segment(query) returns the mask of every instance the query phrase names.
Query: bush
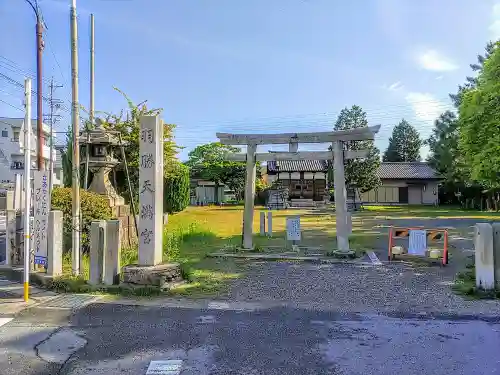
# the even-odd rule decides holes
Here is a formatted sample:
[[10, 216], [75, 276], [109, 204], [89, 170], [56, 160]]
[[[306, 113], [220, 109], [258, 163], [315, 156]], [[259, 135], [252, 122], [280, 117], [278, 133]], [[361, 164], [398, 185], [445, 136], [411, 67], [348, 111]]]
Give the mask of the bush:
[[[81, 213], [81, 244], [84, 249], [88, 248], [89, 244], [88, 240], [91, 222], [97, 220], [108, 220], [112, 218], [108, 200], [102, 195], [80, 189]], [[51, 210], [59, 210], [63, 212], [63, 222], [64, 240], [63, 242], [64, 250], [71, 249], [72, 217], [72, 188], [55, 188], [52, 193], [51, 202]]]
[[190, 200], [190, 190], [189, 167], [179, 164], [165, 177], [164, 184], [164, 211], [170, 213], [175, 213], [183, 211], [189, 204]]

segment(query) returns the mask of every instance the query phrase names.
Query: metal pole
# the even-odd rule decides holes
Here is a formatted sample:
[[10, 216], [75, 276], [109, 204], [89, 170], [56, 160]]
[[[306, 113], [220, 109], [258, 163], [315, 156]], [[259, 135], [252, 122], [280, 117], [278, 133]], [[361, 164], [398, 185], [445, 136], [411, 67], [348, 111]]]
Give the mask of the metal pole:
[[[95, 52], [94, 21], [94, 16], [95, 15], [91, 14], [90, 19], [90, 108], [89, 112], [90, 126], [93, 128], [95, 112], [94, 95], [95, 91], [94, 86], [95, 56]], [[90, 139], [90, 134], [87, 133], [87, 143], [85, 149], [86, 152], [85, 161], [84, 190], [88, 188], [89, 164], [89, 157], [90, 147], [89, 143]], [[89, 127], [87, 127], [86, 131], [90, 131]]]
[[77, 25], [76, 0], [72, 0], [70, 16], [71, 24], [71, 57], [72, 79], [72, 122], [73, 144], [72, 173], [72, 188], [73, 192], [72, 207], [72, 267], [73, 275], [78, 276], [80, 273], [80, 184], [79, 171], [80, 165], [79, 138], [79, 109], [78, 86], [78, 65], [77, 36]]
[[36, 34], [37, 56], [37, 134], [38, 140], [37, 163], [38, 170], [45, 170], [45, 166], [43, 156], [44, 137], [43, 130], [43, 118], [42, 85], [42, 60], [43, 42], [42, 37], [43, 27], [39, 15], [37, 14]]
[[124, 161], [124, 164], [128, 186], [130, 198], [130, 203], [132, 208], [134, 224], [136, 231], [137, 238], [139, 239], [138, 225], [137, 221], [134, 197], [132, 190], [132, 188], [126, 156], [122, 139], [120, 132], [119, 135], [118, 133], [119, 139], [122, 157]]
[[[51, 80], [50, 89], [50, 134], [49, 138], [50, 142], [49, 167], [49, 186], [50, 196], [52, 196], [53, 184], [53, 175], [54, 171], [53, 166], [54, 168], [53, 161], [53, 126], [54, 120], [53, 101], [54, 81], [52, 76]], [[49, 199], [49, 208], [51, 203]]]
[[25, 105], [24, 134], [24, 185], [25, 189], [24, 210], [24, 301], [28, 303], [29, 295], [29, 282], [30, 260], [30, 212], [31, 204], [30, 200], [31, 196], [31, 183], [30, 179], [31, 165], [31, 132], [32, 128], [31, 119], [31, 79], [27, 78], [25, 81]]
[[89, 110], [90, 123], [93, 124], [94, 122], [94, 110], [95, 112], [94, 103], [94, 83], [95, 61], [95, 51], [94, 22], [94, 16], [92, 13], [90, 16], [90, 112]]

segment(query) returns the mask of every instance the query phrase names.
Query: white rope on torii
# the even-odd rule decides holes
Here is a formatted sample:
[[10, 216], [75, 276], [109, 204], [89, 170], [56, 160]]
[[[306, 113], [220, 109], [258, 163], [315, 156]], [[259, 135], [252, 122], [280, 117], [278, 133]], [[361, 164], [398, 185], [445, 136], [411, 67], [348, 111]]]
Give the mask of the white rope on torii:
[[[353, 151], [343, 151], [343, 141], [354, 141], [373, 140], [380, 129], [380, 125], [349, 130], [325, 132], [262, 134], [247, 134], [215, 133], [221, 143], [228, 145], [247, 145], [247, 154], [226, 154], [226, 160], [246, 161], [246, 171], [243, 228], [243, 248], [248, 249], [253, 248], [253, 229], [254, 201], [256, 173], [256, 161], [283, 160], [334, 160], [334, 186], [335, 196], [337, 245], [338, 251], [349, 252], [349, 227], [346, 200], [344, 165], [344, 159], [363, 158], [367, 156], [367, 150]], [[304, 151], [298, 152], [298, 143], [332, 143], [332, 151]], [[289, 152], [256, 153], [257, 145], [266, 145], [268, 144], [289, 144]]]

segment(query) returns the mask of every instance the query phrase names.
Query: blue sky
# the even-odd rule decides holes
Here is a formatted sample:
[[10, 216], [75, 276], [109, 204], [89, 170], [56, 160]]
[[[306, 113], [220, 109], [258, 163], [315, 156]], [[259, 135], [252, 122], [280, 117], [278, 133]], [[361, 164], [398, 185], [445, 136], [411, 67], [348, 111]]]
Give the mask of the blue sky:
[[[119, 87], [137, 103], [147, 99], [150, 106], [164, 108], [163, 120], [177, 124], [176, 137], [178, 144], [186, 147], [180, 156], [185, 159], [187, 152], [198, 144], [214, 141], [216, 131], [239, 132], [329, 131], [342, 107], [358, 104], [366, 110], [371, 124], [383, 124], [376, 144], [383, 150], [393, 126], [403, 117], [416, 126], [424, 137], [428, 136], [434, 118], [450, 106], [447, 94], [454, 91], [470, 72], [469, 65], [483, 49], [487, 41], [500, 37], [500, 4], [487, 0], [366, 0], [360, 1], [304, 0], [260, 0], [244, 1], [222, 0], [77, 0], [79, 23], [80, 98], [83, 105], [88, 107], [89, 15], [94, 12], [96, 33], [96, 109], [115, 113], [126, 107], [125, 101], [112, 87]], [[28, 4], [20, 0], [0, 0], [0, 72], [20, 82], [24, 79], [22, 71], [34, 74], [36, 66], [34, 44], [34, 15]], [[57, 92], [69, 109], [70, 85], [69, 0], [38, 0], [48, 27], [44, 55], [44, 76], [66, 86]], [[23, 112], [6, 104], [22, 107], [22, 90], [0, 78], [0, 116], [23, 117]], [[59, 130], [67, 129], [69, 114], [62, 112], [65, 116], [58, 126]], [[45, 95], [49, 88], [44, 84]]]

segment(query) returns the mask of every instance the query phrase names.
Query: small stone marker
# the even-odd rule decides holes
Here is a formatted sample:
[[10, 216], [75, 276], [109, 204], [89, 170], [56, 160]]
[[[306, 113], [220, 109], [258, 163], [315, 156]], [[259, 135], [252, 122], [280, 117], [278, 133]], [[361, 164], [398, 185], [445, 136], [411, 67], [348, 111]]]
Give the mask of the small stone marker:
[[55, 277], [56, 276], [60, 276], [62, 272], [63, 227], [63, 211], [50, 211], [48, 218], [48, 230], [47, 234], [48, 240], [48, 251], [47, 255], [48, 259], [47, 271], [47, 275]]
[[267, 224], [268, 228], [267, 231], [267, 235], [270, 237], [272, 237], [272, 211], [269, 210], [267, 213]]
[[493, 233], [492, 226], [487, 223], [478, 223], [475, 227], [474, 243], [475, 251], [475, 262], [476, 282], [476, 286], [485, 290], [494, 289], [495, 285], [494, 273], [493, 240]]
[[165, 360], [161, 361], [151, 361], [146, 373], [146, 375], [179, 375], [181, 371], [183, 362], [182, 360]]
[[105, 257], [106, 253], [105, 250], [107, 247], [107, 228], [106, 221], [102, 220], [91, 222], [90, 237], [90, 260], [89, 283], [94, 285], [102, 283], [104, 272]]
[[265, 236], [266, 232], [265, 217], [266, 216], [265, 212], [260, 212], [260, 234], [261, 236]]
[[500, 290], [500, 223], [494, 223], [492, 224], [493, 234], [493, 239], [494, 255], [493, 253], [494, 261], [494, 275], [496, 286], [496, 288]]
[[120, 275], [121, 233], [120, 220], [110, 220], [106, 222], [106, 247], [104, 250], [103, 270], [102, 281], [104, 285], [114, 285], [119, 284]]
[[12, 258], [16, 251], [16, 234], [17, 230], [16, 219], [16, 210], [7, 210], [6, 215], [6, 242], [5, 247], [6, 251], [5, 256], [5, 265], [12, 265]]

